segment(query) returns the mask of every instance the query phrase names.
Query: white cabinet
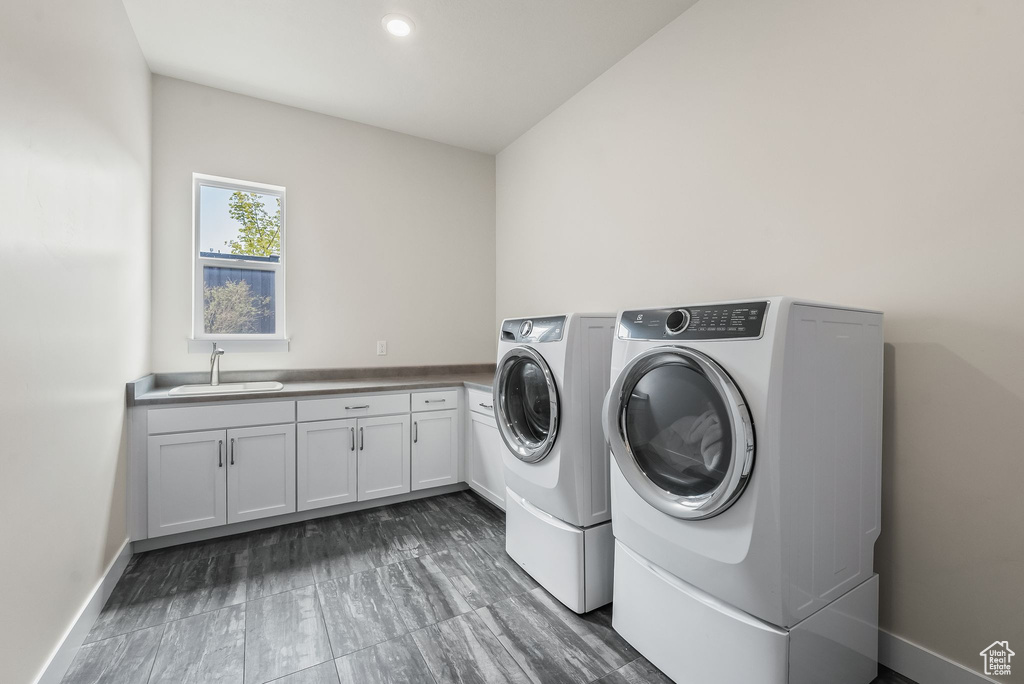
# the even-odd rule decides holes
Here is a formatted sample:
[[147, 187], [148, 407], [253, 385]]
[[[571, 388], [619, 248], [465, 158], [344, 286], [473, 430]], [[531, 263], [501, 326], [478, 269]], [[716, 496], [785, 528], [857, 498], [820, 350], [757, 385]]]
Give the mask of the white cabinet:
[[228, 524], [283, 514], [296, 511], [295, 444], [295, 424], [232, 429], [227, 431], [228, 443]]
[[411, 483], [412, 490], [419, 490], [458, 482], [458, 410], [444, 410], [416, 413], [412, 414], [413, 425]]
[[227, 520], [225, 430], [154, 436], [148, 437], [148, 534], [153, 537], [206, 528], [225, 524]]
[[148, 442], [148, 530], [150, 538], [282, 514], [295, 511], [295, 424], [150, 436]]
[[[132, 447], [133, 488], [131, 521], [133, 540], [157, 537], [387, 497], [456, 484], [464, 479], [463, 446], [469, 437], [460, 407], [464, 396], [460, 389], [451, 387], [418, 392], [365, 394], [293, 401], [208, 401], [202, 405], [134, 410], [133, 416], [144, 415], [143, 422], [132, 426], [142, 448]], [[494, 431], [485, 465], [476, 466], [477, 489], [500, 504], [502, 495], [500, 452], [494, 451], [498, 434]]]
[[357, 424], [358, 462], [358, 500], [362, 501], [410, 492], [410, 416], [406, 415], [358, 419]]
[[301, 511], [350, 502], [357, 500], [357, 457], [356, 442], [357, 420], [351, 419], [297, 424], [297, 509]]
[[493, 414], [486, 414], [475, 411], [469, 411], [469, 438], [467, 448], [467, 480], [470, 487], [483, 496], [503, 509], [505, 508], [505, 486], [502, 454], [506, 448], [501, 439]]

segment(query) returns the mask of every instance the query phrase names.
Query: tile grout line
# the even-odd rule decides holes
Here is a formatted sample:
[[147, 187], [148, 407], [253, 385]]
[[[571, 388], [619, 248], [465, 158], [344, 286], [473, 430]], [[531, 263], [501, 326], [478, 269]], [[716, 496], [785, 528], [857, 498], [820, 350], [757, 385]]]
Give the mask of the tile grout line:
[[296, 671], [268, 681], [261, 684], [274, 684], [275, 682], [279, 682], [284, 679], [300, 673], [308, 671], [321, 666], [327, 663], [333, 663], [333, 660], [328, 660]]
[[161, 626], [160, 640], [158, 642], [156, 651], [146, 680], [147, 684], [151, 681], [154, 673], [156, 663], [159, 656], [161, 646], [163, 645], [163, 641], [167, 631], [166, 624]]
[[134, 634], [138, 632], [157, 627], [166, 627], [177, 622], [199, 616], [206, 615], [239, 605], [245, 605], [249, 601], [243, 601], [225, 605], [220, 607], [202, 611], [189, 615], [176, 618], [172, 620], [167, 620], [149, 625], [132, 629], [126, 632], [112, 635], [92, 642], [84, 643], [82, 647], [98, 644], [109, 640]]
[[638, 661], [640, 657], [640, 656], [624, 664], [620, 667], [612, 670], [591, 680], [588, 684], [595, 684], [602, 679], [611, 675], [615, 673], [620, 672], [630, 665]]
[[[272, 597], [306, 588], [312, 586], [317, 586], [315, 581], [312, 583], [290, 588], [260, 596], [256, 598], [250, 599], [248, 597], [241, 603], [246, 603], [263, 600], [263, 599]], [[240, 604], [231, 604], [235, 606]], [[205, 611], [209, 613], [213, 611]]]
[[415, 629], [410, 627], [403, 614], [402, 611], [392, 593], [389, 583], [381, 572], [382, 568], [376, 568], [372, 571], [377, 574], [378, 578], [384, 587], [385, 592], [397, 611], [399, 618], [406, 629], [406, 634], [411, 634]]
[[[320, 615], [321, 620], [320, 621], [324, 629], [324, 633], [327, 639], [331, 657], [330, 659], [332, 663], [336, 658], [332, 642], [330, 636], [330, 631], [327, 626], [326, 622], [326, 618], [322, 603], [320, 599], [320, 589], [314, 583], [314, 596]], [[316, 665], [322, 664], [321, 662]]]
[[[523, 674], [528, 679], [532, 680], [525, 668], [508, 649], [497, 635], [490, 628], [486, 620], [480, 619], [487, 630], [487, 633], [491, 634], [502, 649], [512, 660], [512, 661]], [[505, 598], [474, 610], [442, 620], [415, 631], [419, 632], [424, 631], [431, 627], [437, 627], [444, 623], [453, 621], [471, 614], [475, 615], [480, 611], [496, 603], [512, 597], [505, 597]], [[417, 649], [420, 650], [422, 657], [422, 651], [417, 643]], [[412, 632], [408, 633], [411, 637]]]
[[[492, 629], [490, 623], [481, 616], [481, 620], [489, 632], [493, 635], [495, 639], [503, 649], [522, 671], [529, 680], [534, 681], [534, 680], [527, 668], [526, 664], [520, 661], [504, 642], [499, 634]], [[497, 603], [502, 601], [496, 601], [473, 612], [478, 613], [489, 608]], [[513, 597], [507, 597], [505, 600]]]
[[408, 623], [406, 622], [401, 610], [393, 596], [389, 587], [389, 585], [385, 578], [378, 573], [379, 568], [374, 570], [375, 574], [377, 574], [378, 581], [383, 585], [385, 593], [389, 601], [394, 608], [399, 619], [406, 628], [406, 632], [398, 638], [402, 636], [411, 635], [414, 630], [409, 628]]
[[407, 638], [411, 641], [414, 648], [422, 663], [424, 668], [434, 684], [438, 684], [437, 677], [427, 661], [426, 657], [415, 638], [413, 637], [413, 633], [423, 631], [432, 626], [435, 626], [441, 622], [439, 621], [432, 624], [415, 630], [411, 630], [396, 639]]
[[495, 537], [480, 539], [474, 539], [470, 541], [461, 542], [457, 542], [452, 546], [447, 546], [437, 551], [433, 551], [403, 559], [401, 559], [363, 570], [321, 580], [317, 580], [314, 571], [314, 584], [318, 585], [327, 582], [339, 579], [343, 579], [355, 575], [378, 570], [409, 561], [424, 558], [456, 548], [487, 540], [497, 538]]
[[[477, 614], [481, 611], [497, 603], [516, 597], [533, 590], [529, 589], [515, 594], [498, 599], [478, 608], [441, 620], [435, 622], [430, 625], [406, 633], [410, 636], [415, 631], [423, 631], [430, 627], [436, 627], [441, 624], [464, 616], [470, 613]], [[518, 660], [501, 639], [499, 635], [495, 633], [488, 623], [488, 621], [481, 618], [481, 620], [488, 631], [495, 639], [506, 654], [510, 657], [526, 678], [532, 680], [532, 678], [528, 672], [526, 666]], [[466, 598], [450, 580], [445, 574], [444, 576], [452, 585], [453, 589], [466, 601]], [[425, 662], [425, 658], [414, 638], [413, 641]], [[427, 668], [433, 678], [433, 673], [427, 664]], [[443, 553], [450, 549], [446, 549], [436, 553]], [[472, 542], [458, 545], [461, 546], [467, 545]], [[485, 555], [491, 556], [485, 550]]]
[[245, 684], [246, 653], [248, 639], [247, 626], [249, 613], [248, 606], [248, 600], [242, 604], [243, 618], [243, 628], [242, 632], [243, 642], [242, 665], [242, 684]]
[[407, 636], [412, 640], [413, 647], [416, 649], [416, 652], [419, 656], [425, 670], [435, 684], [437, 684], [437, 678], [427, 662], [425, 657], [416, 640], [412, 637], [410, 632]]

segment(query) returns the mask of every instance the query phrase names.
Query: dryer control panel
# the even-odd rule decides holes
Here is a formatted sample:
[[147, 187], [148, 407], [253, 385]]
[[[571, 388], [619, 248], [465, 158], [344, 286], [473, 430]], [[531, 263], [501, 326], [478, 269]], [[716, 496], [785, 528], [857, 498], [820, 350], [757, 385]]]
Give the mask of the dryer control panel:
[[656, 340], [674, 341], [679, 340], [757, 339], [762, 335], [768, 301], [741, 303], [624, 311], [621, 317], [618, 329], [618, 338], [623, 339]]
[[562, 339], [566, 321], [566, 316], [550, 316], [550, 317], [515, 319], [508, 319], [503, 321], [500, 334], [500, 340], [504, 341], [527, 342], [554, 342]]

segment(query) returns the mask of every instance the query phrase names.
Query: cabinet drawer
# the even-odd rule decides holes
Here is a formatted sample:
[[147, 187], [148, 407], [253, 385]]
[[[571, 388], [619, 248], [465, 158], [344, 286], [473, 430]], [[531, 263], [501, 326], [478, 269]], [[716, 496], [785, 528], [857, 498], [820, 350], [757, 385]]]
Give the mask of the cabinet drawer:
[[298, 401], [298, 422], [366, 417], [367, 416], [407, 413], [410, 411], [410, 395], [405, 393], [383, 395], [365, 396], [355, 395], [337, 398], [314, 400]]
[[295, 422], [295, 401], [290, 401], [243, 404], [227, 404], [211, 406], [152, 409], [148, 411], [148, 434], [154, 434], [264, 425]]
[[411, 396], [412, 400], [412, 411], [416, 412], [437, 410], [454, 409], [458, 407], [458, 390], [443, 390], [437, 391], [413, 393]]
[[491, 416], [494, 415], [492, 394], [478, 390], [467, 388], [467, 400], [469, 408], [472, 412], [480, 413]]

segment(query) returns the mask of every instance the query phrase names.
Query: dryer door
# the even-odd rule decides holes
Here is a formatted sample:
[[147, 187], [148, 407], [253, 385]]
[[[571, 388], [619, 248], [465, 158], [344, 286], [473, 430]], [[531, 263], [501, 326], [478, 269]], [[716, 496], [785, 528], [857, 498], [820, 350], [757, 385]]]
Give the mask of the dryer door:
[[538, 462], [548, 455], [557, 437], [559, 414], [558, 396], [554, 377], [542, 356], [530, 347], [522, 346], [508, 351], [498, 364], [493, 390], [496, 419], [502, 439], [516, 457], [527, 463]]
[[754, 441], [752, 420], [741, 393], [724, 370], [708, 356], [694, 350], [675, 346], [652, 348], [633, 359], [622, 371], [611, 387], [605, 403], [604, 428], [619, 469], [636, 492], [651, 505], [674, 517], [695, 520], [709, 518], [722, 512], [737, 500], [746, 485], [753, 465]]

